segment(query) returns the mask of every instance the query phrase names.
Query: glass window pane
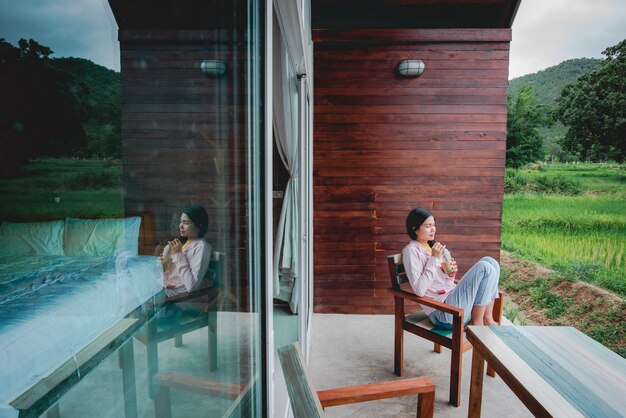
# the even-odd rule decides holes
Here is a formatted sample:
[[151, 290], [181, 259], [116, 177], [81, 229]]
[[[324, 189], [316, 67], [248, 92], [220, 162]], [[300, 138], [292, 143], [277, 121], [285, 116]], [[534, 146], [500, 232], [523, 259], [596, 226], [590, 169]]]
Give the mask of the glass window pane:
[[[0, 305], [0, 406], [28, 416], [156, 416], [241, 417], [262, 416], [264, 380], [261, 227], [265, 214], [262, 204], [262, 31], [258, 1], [165, 2], [112, 0], [91, 10], [110, 21], [119, 42], [110, 41], [119, 51], [119, 61], [108, 68], [83, 58], [57, 58], [53, 51], [60, 45], [2, 40], [0, 69], [7, 83], [2, 86], [2, 157], [0, 185]], [[48, 30], [72, 30], [72, 16], [61, 23], [51, 17]], [[103, 30], [94, 22], [92, 30]]]

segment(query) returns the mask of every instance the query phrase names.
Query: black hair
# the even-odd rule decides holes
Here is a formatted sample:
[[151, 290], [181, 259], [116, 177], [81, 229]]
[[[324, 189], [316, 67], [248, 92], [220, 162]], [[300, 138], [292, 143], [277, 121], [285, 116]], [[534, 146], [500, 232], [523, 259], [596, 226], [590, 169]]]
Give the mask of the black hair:
[[[409, 213], [406, 219], [406, 229], [409, 236], [412, 240], [417, 240], [417, 236], [416, 231], [424, 222], [429, 217], [433, 216], [427, 209], [418, 207], [412, 210]], [[429, 241], [428, 244], [432, 246], [436, 241]]]
[[196, 205], [191, 205], [183, 210], [183, 213], [185, 213], [199, 230], [199, 238], [203, 238], [208, 230], [208, 215], [206, 211], [202, 206]]

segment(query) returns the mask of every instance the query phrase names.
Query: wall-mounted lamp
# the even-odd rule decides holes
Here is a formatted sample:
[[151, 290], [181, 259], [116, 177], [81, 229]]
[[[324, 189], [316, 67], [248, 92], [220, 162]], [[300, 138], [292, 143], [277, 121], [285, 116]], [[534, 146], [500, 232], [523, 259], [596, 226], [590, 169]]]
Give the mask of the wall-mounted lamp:
[[402, 60], [398, 65], [396, 69], [398, 74], [403, 77], [412, 77], [416, 78], [422, 75], [425, 69], [425, 63], [421, 60]]
[[225, 74], [227, 67], [225, 61], [214, 59], [216, 60], [203, 60], [200, 66], [202, 71], [206, 76], [211, 77], [220, 77]]

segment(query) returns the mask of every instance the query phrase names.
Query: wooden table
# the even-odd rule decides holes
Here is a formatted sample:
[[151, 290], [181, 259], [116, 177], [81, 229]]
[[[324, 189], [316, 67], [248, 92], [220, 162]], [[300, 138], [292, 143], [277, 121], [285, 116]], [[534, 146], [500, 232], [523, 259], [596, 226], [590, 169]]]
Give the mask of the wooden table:
[[626, 360], [572, 327], [467, 326], [466, 336], [473, 346], [472, 366], [468, 417], [479, 417], [481, 413], [482, 389], [485, 359], [490, 364], [515, 394], [536, 417], [626, 417]]

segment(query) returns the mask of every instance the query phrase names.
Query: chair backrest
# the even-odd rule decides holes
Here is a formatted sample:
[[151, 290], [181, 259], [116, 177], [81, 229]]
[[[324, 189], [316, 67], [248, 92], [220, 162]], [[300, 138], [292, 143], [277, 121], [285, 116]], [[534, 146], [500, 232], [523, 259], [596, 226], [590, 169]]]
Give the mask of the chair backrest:
[[221, 284], [222, 266], [223, 259], [224, 253], [217, 251], [211, 251], [211, 257], [207, 272], [204, 277], [205, 280], [209, 282], [212, 286], [216, 287]]
[[278, 353], [284, 374], [292, 408], [294, 417], [303, 418], [319, 418], [325, 416], [324, 412], [316, 392], [313, 387], [305, 366], [303, 357], [298, 342], [279, 348]]
[[402, 257], [402, 253], [387, 256], [389, 271], [390, 273], [391, 285], [393, 289], [399, 289], [400, 285], [408, 281], [404, 268]]

